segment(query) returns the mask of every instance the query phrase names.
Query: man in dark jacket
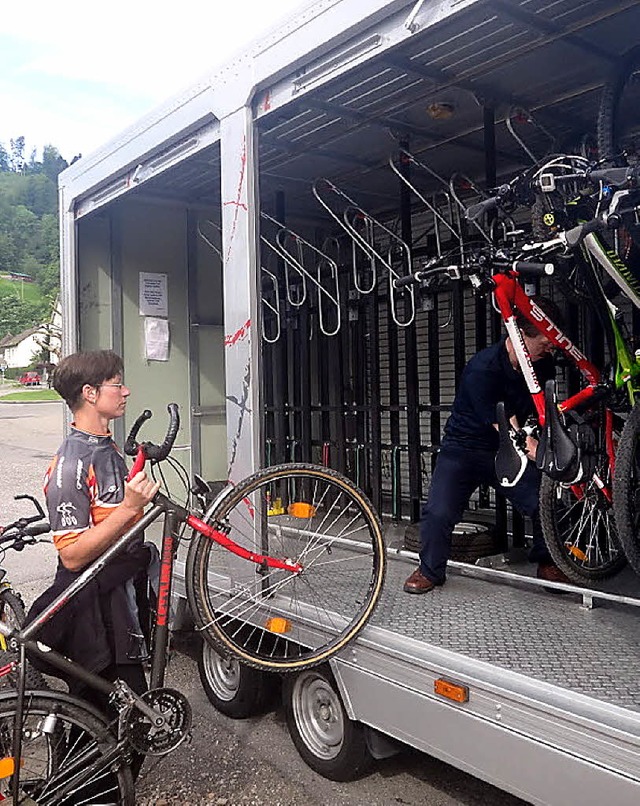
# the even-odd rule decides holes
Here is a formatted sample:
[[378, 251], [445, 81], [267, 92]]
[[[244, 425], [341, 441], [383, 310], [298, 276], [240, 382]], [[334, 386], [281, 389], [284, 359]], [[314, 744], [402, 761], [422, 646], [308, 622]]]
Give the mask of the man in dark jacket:
[[[45, 479], [45, 495], [54, 542], [60, 556], [54, 584], [32, 605], [29, 618], [41, 612], [93, 561], [112, 545], [136, 522], [159, 488], [143, 471], [126, 483], [127, 470], [124, 460], [113, 441], [109, 427], [111, 420], [123, 416], [130, 391], [123, 383], [123, 360], [111, 350], [75, 353], [63, 359], [55, 370], [53, 385], [72, 411], [74, 418], [70, 431], [50, 464]], [[136, 590], [144, 588], [151, 555], [141, 538], [105, 566], [99, 575], [38, 633], [38, 638], [90, 670], [110, 679], [122, 678], [139, 694], [147, 689], [142, 663], [146, 655], [141, 618], [137, 608]], [[106, 711], [105, 696], [79, 686], [77, 681], [68, 680], [70, 690]]]
[[[510, 338], [504, 336], [500, 341], [476, 354], [465, 367], [445, 431], [431, 482], [428, 499], [423, 508], [420, 529], [421, 544], [420, 565], [404, 582], [404, 591], [416, 594], [427, 593], [445, 582], [453, 529], [460, 520], [472, 494], [481, 485], [486, 484], [498, 489], [519, 511], [533, 519], [533, 545], [529, 560], [538, 564], [537, 577], [550, 581], [569, 582], [564, 574], [554, 565], [543, 538], [538, 512], [540, 474], [533, 461], [529, 461], [523, 475], [514, 487], [503, 487], [495, 473], [495, 460], [499, 439], [496, 421], [496, 405], [504, 401], [507, 418], [521, 428], [535, 408], [520, 368]], [[539, 381], [544, 387], [544, 381], [553, 377], [552, 343], [523, 316], [518, 315], [516, 319]], [[561, 314], [554, 302], [536, 297], [536, 303], [554, 321], [561, 325]], [[527, 454], [530, 460], [534, 460], [537, 441], [530, 437], [527, 441]]]

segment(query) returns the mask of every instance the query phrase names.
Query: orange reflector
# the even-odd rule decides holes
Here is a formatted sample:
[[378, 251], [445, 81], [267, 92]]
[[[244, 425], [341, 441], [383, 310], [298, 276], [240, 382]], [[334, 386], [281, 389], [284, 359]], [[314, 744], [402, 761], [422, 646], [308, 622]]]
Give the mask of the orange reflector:
[[283, 617], [270, 617], [265, 624], [266, 629], [274, 633], [283, 634], [289, 632], [292, 627], [291, 622], [287, 619]]
[[15, 763], [13, 757], [6, 757], [1, 759], [0, 760], [0, 778], [6, 778], [10, 777], [14, 774], [15, 768]]
[[567, 547], [570, 554], [571, 554], [578, 559], [583, 562], [587, 560], [587, 555], [581, 550], [575, 546], [570, 546], [572, 547]]
[[289, 515], [298, 518], [311, 518], [315, 516], [316, 510], [314, 506], [308, 503], [302, 502], [294, 502], [289, 505], [287, 510]]
[[463, 703], [469, 701], [469, 691], [468, 687], [460, 684], [453, 683], [442, 678], [434, 680], [434, 690], [436, 694], [456, 702]]

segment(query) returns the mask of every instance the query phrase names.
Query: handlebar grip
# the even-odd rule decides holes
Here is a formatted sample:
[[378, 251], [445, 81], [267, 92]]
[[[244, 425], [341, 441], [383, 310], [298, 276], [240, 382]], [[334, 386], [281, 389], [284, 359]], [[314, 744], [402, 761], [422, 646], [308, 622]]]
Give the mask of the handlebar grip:
[[638, 167], [627, 166], [625, 167], [615, 167], [591, 170], [588, 174], [590, 178], [617, 186], [635, 181], [638, 177]]
[[512, 269], [521, 275], [538, 276], [551, 276], [555, 271], [555, 267], [553, 263], [541, 263], [529, 261], [515, 261], [512, 265]]
[[51, 530], [50, 525], [47, 521], [46, 523], [35, 524], [31, 526], [27, 526], [24, 530], [24, 534], [29, 536], [36, 537], [36, 536], [49, 533]]
[[393, 281], [393, 287], [396, 289], [402, 288], [420, 282], [418, 275], [418, 273], [414, 274], [410, 274]]
[[169, 403], [167, 408], [170, 418], [169, 426], [163, 443], [159, 446], [149, 443], [145, 443], [145, 454], [147, 458], [157, 461], [161, 461], [170, 453], [176, 438], [180, 425], [179, 409], [177, 403]]
[[152, 412], [146, 408], [135, 421], [125, 442], [124, 449], [125, 453], [130, 456], [134, 456], [137, 454], [138, 446], [136, 439], [138, 433], [141, 427], [146, 421], [152, 417]]
[[512, 193], [512, 187], [508, 184], [503, 184], [496, 189], [496, 195], [488, 198], [467, 208], [465, 212], [465, 217], [470, 221], [474, 221], [484, 213], [497, 208], [501, 199]]
[[136, 421], [125, 444], [125, 452], [129, 455], [135, 455], [135, 461], [127, 476], [127, 481], [131, 480], [135, 474], [143, 469], [146, 459], [160, 461], [166, 458], [172, 448], [180, 426], [178, 407], [177, 403], [170, 403], [167, 407], [170, 417], [170, 423], [163, 443], [159, 445], [149, 442], [138, 444], [135, 438], [143, 422], [151, 417], [151, 411], [145, 410]]
[[565, 232], [565, 241], [568, 248], [572, 249], [579, 245], [589, 233], [603, 229], [606, 227], [605, 223], [600, 219], [596, 218], [579, 225]]
[[468, 221], [474, 221], [486, 212], [496, 208], [498, 205], [500, 197], [498, 195], [484, 200], [467, 208], [465, 212], [465, 216]]

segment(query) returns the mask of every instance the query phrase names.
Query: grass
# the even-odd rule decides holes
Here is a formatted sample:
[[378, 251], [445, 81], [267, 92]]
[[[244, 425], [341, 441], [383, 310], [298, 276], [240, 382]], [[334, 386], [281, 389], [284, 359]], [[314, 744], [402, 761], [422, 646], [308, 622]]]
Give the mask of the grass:
[[47, 388], [32, 388], [9, 393], [0, 397], [0, 402], [9, 401], [30, 402], [47, 401], [62, 400], [55, 390]]
[[11, 291], [20, 299], [24, 298], [25, 301], [34, 302], [38, 303], [42, 301], [42, 295], [38, 286], [35, 282], [30, 283], [17, 281], [13, 281], [5, 277], [0, 276], [0, 289], [6, 289]]

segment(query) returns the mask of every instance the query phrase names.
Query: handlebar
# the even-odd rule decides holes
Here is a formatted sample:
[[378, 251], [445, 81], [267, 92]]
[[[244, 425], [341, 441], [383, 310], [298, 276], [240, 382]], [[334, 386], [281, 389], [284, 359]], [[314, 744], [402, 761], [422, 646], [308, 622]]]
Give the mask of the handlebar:
[[148, 410], [143, 411], [141, 415], [137, 418], [125, 442], [124, 450], [127, 455], [136, 457], [132, 467], [127, 477], [127, 481], [131, 480], [144, 466], [146, 460], [157, 462], [164, 460], [170, 452], [174, 444], [180, 425], [179, 409], [177, 403], [170, 403], [167, 407], [170, 420], [166, 435], [161, 445], [148, 442], [138, 443], [136, 439], [138, 432], [145, 421], [151, 418], [152, 412]]
[[568, 249], [573, 249], [579, 245], [589, 233], [605, 229], [607, 226], [606, 222], [599, 218], [595, 218], [587, 222], [580, 224], [564, 233], [564, 240]]
[[599, 169], [595, 169], [588, 171], [588, 177], [590, 178], [617, 186], [623, 185], [628, 183], [633, 184], [640, 177], [640, 172], [637, 166], [627, 166], [623, 167], [615, 167]]
[[512, 187], [508, 184], [503, 184], [495, 190], [497, 194], [482, 201], [472, 205], [465, 210], [465, 217], [470, 221], [475, 221], [483, 214], [497, 208], [501, 200], [512, 193]]
[[553, 263], [543, 263], [530, 261], [516, 260], [517, 261], [507, 262], [493, 261], [491, 265], [495, 268], [502, 268], [516, 272], [520, 275], [535, 276], [549, 276], [553, 275], [555, 271], [555, 267]]
[[40, 535], [50, 533], [50, 524], [45, 519], [45, 514], [40, 504], [37, 499], [30, 495], [18, 495], [13, 498], [16, 500], [29, 499], [34, 505], [38, 514], [34, 516], [24, 517], [20, 518], [4, 527], [0, 533], [0, 547], [4, 544], [12, 541], [12, 545], [9, 547], [19, 551], [23, 549], [25, 545], [32, 544], [38, 542], [35, 538]]

